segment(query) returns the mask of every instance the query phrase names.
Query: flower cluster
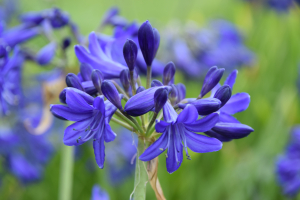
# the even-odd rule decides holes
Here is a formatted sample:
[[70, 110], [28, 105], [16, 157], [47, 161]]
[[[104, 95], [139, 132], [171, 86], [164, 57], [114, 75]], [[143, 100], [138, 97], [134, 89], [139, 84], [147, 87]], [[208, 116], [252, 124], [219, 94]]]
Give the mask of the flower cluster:
[[293, 4], [300, 4], [300, 1], [298, 0], [269, 0], [265, 1], [259, 0], [245, 0], [252, 3], [265, 5], [265, 6], [270, 8], [278, 12], [278, 13], [282, 13], [287, 12], [295, 5]]
[[216, 20], [211, 22], [208, 27], [199, 29], [195, 24], [191, 23], [187, 25], [184, 29], [177, 29], [178, 25], [170, 25], [166, 32], [167, 37], [166, 52], [170, 52], [168, 57], [174, 61], [179, 70], [181, 70], [188, 77], [200, 78], [204, 76], [206, 71], [212, 66], [222, 67], [228, 70], [236, 69], [245, 66], [251, 66], [254, 62], [254, 53], [249, 50], [244, 44], [242, 35], [235, 25], [225, 20]]
[[292, 129], [291, 134], [290, 142], [286, 148], [285, 153], [284, 155], [279, 156], [276, 164], [276, 168], [277, 178], [279, 183], [282, 188], [285, 195], [292, 196], [296, 196], [298, 192], [299, 194], [300, 188], [300, 127], [298, 126], [297, 126]]
[[[139, 159], [143, 161], [149, 161], [155, 158], [166, 150], [167, 164], [167, 170], [170, 174], [179, 168], [183, 160], [183, 149], [186, 153], [186, 157], [190, 159], [188, 149], [198, 153], [205, 153], [221, 150], [222, 142], [245, 137], [254, 131], [251, 127], [243, 124], [230, 115], [246, 110], [250, 102], [250, 96], [245, 93], [239, 93], [232, 96], [232, 90], [237, 74], [236, 70], [229, 75], [223, 86], [218, 85], [224, 73], [224, 68], [211, 67], [206, 74], [201, 92], [197, 98], [189, 99], [185, 98], [186, 88], [182, 83], [174, 84], [174, 77], [176, 70], [174, 63], [170, 62], [162, 69], [162, 81], [151, 79], [154, 74], [154, 59], [160, 43], [160, 36], [157, 30], [153, 28], [149, 21], [145, 21], [137, 31], [137, 43], [132, 39], [125, 40], [122, 49], [124, 62], [119, 61], [111, 55], [120, 55], [120, 46], [116, 44], [116, 50], [101, 39], [102, 36], [92, 32], [89, 36], [88, 50], [82, 45], [75, 46], [75, 52], [80, 63], [80, 71], [78, 75], [68, 74], [66, 78], [67, 87], [60, 93], [60, 100], [63, 105], [51, 105], [51, 111], [55, 117], [76, 122], [66, 128], [64, 135], [64, 145], [77, 146], [93, 139], [93, 145], [96, 162], [100, 168], [104, 168], [105, 154], [105, 144], [114, 140], [116, 135], [112, 130], [110, 124], [111, 120], [136, 133], [139, 137], [139, 145], [150, 146], [143, 152], [139, 152]], [[146, 87], [142, 86], [140, 75], [145, 73], [137, 67], [139, 51], [142, 54], [146, 68]], [[130, 24], [120, 28], [127, 30], [133, 26]], [[212, 97], [204, 98], [211, 90]], [[119, 41], [115, 37], [114, 42]]]

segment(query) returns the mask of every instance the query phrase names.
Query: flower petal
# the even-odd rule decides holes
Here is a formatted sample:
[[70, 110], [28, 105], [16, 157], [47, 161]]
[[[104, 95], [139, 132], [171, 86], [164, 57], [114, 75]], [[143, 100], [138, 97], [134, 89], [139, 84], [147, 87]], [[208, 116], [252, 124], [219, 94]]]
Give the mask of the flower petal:
[[190, 124], [196, 121], [198, 117], [198, 112], [194, 105], [190, 104], [186, 106], [183, 110], [178, 116], [177, 119], [177, 123], [185, 123]]
[[176, 122], [178, 115], [171, 104], [168, 102], [167, 101], [163, 108], [163, 112], [164, 120], [167, 122]]
[[175, 134], [172, 134], [170, 138], [168, 150], [167, 156], [166, 163], [167, 170], [170, 174], [176, 171], [180, 166], [182, 162], [183, 158], [182, 149], [183, 151], [182, 144], [180, 149], [175, 148], [177, 147], [176, 142], [177, 142]]
[[166, 128], [166, 127], [170, 125], [170, 123], [163, 121], [162, 120], [158, 122], [158, 121], [157, 119], [155, 127], [156, 131], [156, 132], [161, 133], [165, 132]]
[[66, 102], [69, 107], [74, 110], [82, 111], [84, 112], [93, 110], [93, 107], [86, 102], [85, 99], [75, 92], [76, 91], [71, 90], [67, 90], [66, 93]]
[[230, 114], [234, 114], [238, 112], [241, 112], [247, 109], [250, 103], [250, 95], [246, 93], [238, 93], [234, 95], [229, 99], [229, 100], [220, 110], [223, 112]]
[[222, 142], [217, 139], [194, 133], [187, 130], [185, 131], [187, 146], [193, 151], [199, 153], [204, 153], [216, 151], [220, 150], [222, 147]]
[[140, 155], [139, 159], [143, 161], [149, 161], [155, 158], [165, 151], [166, 147], [167, 149], [168, 140], [168, 136], [167, 132], [165, 132], [151, 145]]
[[68, 107], [63, 105], [51, 105], [50, 108], [50, 110], [53, 114], [71, 121], [81, 121], [92, 117], [93, 113], [92, 111], [84, 112], [79, 112]]
[[219, 121], [221, 122], [236, 123], [240, 123], [237, 119], [230, 115], [224, 112], [220, 112]]
[[96, 162], [99, 167], [99, 168], [103, 169], [104, 165], [105, 157], [105, 151], [104, 138], [103, 136], [98, 139], [93, 141], [94, 154], [95, 156]]
[[185, 128], [189, 130], [189, 131], [196, 132], [204, 132], [209, 130], [213, 128], [218, 121], [219, 119], [219, 114], [215, 113], [213, 113], [209, 115], [200, 119], [193, 123], [189, 124], [185, 124]]
[[113, 141], [116, 137], [116, 133], [113, 132], [109, 124], [107, 122], [105, 125], [104, 139], [106, 143], [107, 141], [107, 143]]
[[76, 122], [69, 126], [65, 129], [63, 141], [65, 145], [70, 146], [76, 145], [75, 146], [83, 144], [84, 142], [86, 142], [81, 139], [84, 138], [87, 133], [85, 130], [90, 124], [93, 119], [94, 118], [86, 120], [77, 122]]

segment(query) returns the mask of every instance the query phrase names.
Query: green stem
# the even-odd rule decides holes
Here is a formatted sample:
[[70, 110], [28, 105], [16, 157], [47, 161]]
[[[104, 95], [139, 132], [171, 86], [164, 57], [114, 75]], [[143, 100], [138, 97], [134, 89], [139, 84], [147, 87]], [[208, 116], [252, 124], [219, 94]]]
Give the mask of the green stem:
[[152, 69], [152, 67], [151, 66], [147, 66], [147, 76], [146, 89], [150, 88], [151, 84]]
[[72, 189], [73, 175], [74, 157], [73, 152], [74, 154], [74, 147], [67, 146], [63, 144], [62, 149], [62, 153], [60, 170], [60, 174], [59, 191], [59, 200], [71, 200], [72, 198]]
[[138, 148], [136, 160], [135, 178], [134, 187], [134, 195], [133, 199], [138, 200], [145, 200], [146, 198], [146, 185], [148, 180], [148, 176], [146, 168], [147, 163], [140, 160], [139, 161], [139, 156], [143, 153], [146, 147], [143, 140], [140, 138], [139, 137], [138, 144]]
[[154, 111], [154, 115], [153, 115], [151, 120], [148, 126], [146, 133], [146, 137], [149, 137], [149, 133], [151, 133], [150, 130], [152, 129], [152, 125], [153, 125], [157, 117], [158, 113], [155, 113]]
[[111, 121], [112, 121], [118, 124], [131, 131], [135, 130], [134, 129], [133, 127], [126, 123], [122, 121], [120, 121], [120, 120], [113, 117], [112, 116]]
[[139, 130], [138, 129], [134, 123], [126, 117], [125, 117], [118, 109], [115, 113], [116, 116], [120, 118], [120, 119], [124, 121], [134, 128], [135, 130]]
[[136, 93], [136, 89], [134, 79], [134, 71], [130, 71], [130, 82], [132, 91], [132, 95], [133, 97]]

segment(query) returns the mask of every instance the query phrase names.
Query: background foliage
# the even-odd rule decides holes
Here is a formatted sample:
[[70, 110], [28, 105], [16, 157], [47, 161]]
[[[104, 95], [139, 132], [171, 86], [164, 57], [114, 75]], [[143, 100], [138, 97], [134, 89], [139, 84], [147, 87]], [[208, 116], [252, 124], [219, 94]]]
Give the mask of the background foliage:
[[[212, 19], [223, 18], [237, 24], [245, 36], [247, 46], [258, 55], [256, 63], [252, 68], [244, 68], [240, 70], [233, 93], [244, 91], [251, 95], [251, 104], [247, 111], [237, 115], [238, 119], [254, 128], [255, 132], [246, 138], [225, 143], [222, 150], [214, 153], [202, 154], [191, 153], [192, 161], [185, 160], [179, 170], [172, 174], [168, 174], [165, 167], [165, 156], [161, 155], [158, 175], [166, 197], [173, 200], [186, 199], [226, 199], [235, 200], [260, 199], [267, 200], [286, 199], [282, 195], [274, 174], [274, 165], [277, 155], [281, 153], [289, 137], [289, 129], [295, 124], [299, 123], [299, 98], [297, 89], [298, 67], [300, 55], [300, 13], [299, 8], [294, 8], [288, 13], [281, 14], [259, 7], [253, 7], [240, 0], [212, 0], [208, 1], [160, 0], [143, 1], [123, 0], [114, 1], [100, 0], [79, 1], [69, 0], [52, 1], [30, 0], [21, 0], [20, 5], [21, 12], [42, 10], [49, 7], [56, 6], [68, 12], [84, 34], [88, 34], [97, 27], [102, 16], [107, 9], [114, 5], [118, 6], [121, 11], [121, 15], [131, 20], [135, 19], [142, 22], [148, 19], [160, 32], [171, 20], [178, 20], [184, 24], [191, 19], [201, 26], [205, 24]], [[107, 180], [107, 167], [102, 170], [96, 168], [92, 150], [91, 144], [84, 144], [82, 154], [76, 161], [74, 170], [73, 191], [73, 199], [90, 199], [92, 186], [97, 182], [107, 191], [112, 199], [128, 199], [133, 189], [133, 177], [127, 180], [120, 186], [112, 187]], [[44, 199], [55, 199], [58, 195], [60, 160], [60, 151], [51, 161], [47, 167], [45, 176], [43, 180], [26, 187], [19, 185], [16, 179], [11, 176], [5, 176], [0, 187], [0, 199]], [[194, 94], [198, 94], [201, 88], [201, 81], [188, 82], [177, 74], [176, 80], [187, 84], [188, 97]], [[148, 184], [147, 199], [155, 199], [154, 193]]]

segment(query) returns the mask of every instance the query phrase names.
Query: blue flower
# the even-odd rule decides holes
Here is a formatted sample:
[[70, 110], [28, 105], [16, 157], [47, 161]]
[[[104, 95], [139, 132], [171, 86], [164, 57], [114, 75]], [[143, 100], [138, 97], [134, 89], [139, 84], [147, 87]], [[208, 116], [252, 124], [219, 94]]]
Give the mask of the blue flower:
[[196, 108], [192, 105], [187, 105], [179, 115], [176, 112], [170, 104], [166, 103], [163, 109], [164, 121], [157, 122], [155, 127], [156, 131], [163, 134], [150, 146], [146, 149], [144, 153], [140, 156], [140, 160], [145, 161], [149, 161], [153, 159], [162, 153], [167, 149], [167, 170], [170, 174], [177, 170], [180, 166], [182, 162], [183, 158], [183, 147], [189, 160], [190, 157], [188, 153], [187, 147], [193, 151], [199, 153], [203, 153], [217, 151], [222, 148], [222, 142], [214, 138], [209, 137], [202, 135], [194, 133], [197, 132], [204, 132], [211, 129], [217, 122], [219, 118], [218, 113], [213, 113], [209, 115], [198, 120], [198, 113]]
[[[219, 121], [213, 129], [205, 132], [208, 136], [214, 137], [222, 141], [229, 141], [232, 139], [237, 139], [242, 138], [247, 136], [254, 131], [252, 128], [246, 125], [242, 124], [235, 118], [232, 115], [236, 113], [241, 112], [247, 109], [250, 103], [250, 95], [246, 93], [238, 93], [231, 96], [227, 103], [219, 109], [220, 116]], [[227, 85], [232, 88], [233, 88], [238, 71], [234, 70], [227, 78], [223, 85]], [[212, 91], [212, 96], [214, 96], [216, 91], [220, 88], [219, 83]]]
[[14, 49], [14, 53], [12, 57], [2, 58], [0, 65], [0, 105], [3, 114], [7, 114], [8, 110], [8, 105], [16, 105], [18, 102], [20, 97], [21, 91], [20, 87], [21, 81], [20, 83], [21, 77], [21, 70], [23, 62], [23, 57], [18, 48], [17, 47]]
[[71, 121], [75, 121], [75, 123], [67, 127], [65, 131], [64, 138], [64, 144], [70, 146], [76, 146], [80, 145], [93, 138], [93, 144], [96, 161], [99, 167], [102, 168], [104, 167], [104, 161], [105, 157], [104, 148], [105, 150], [104, 142], [110, 142], [115, 139], [116, 135], [111, 129], [109, 122], [112, 116], [117, 108], [108, 101], [104, 101], [104, 96], [99, 96], [94, 99], [93, 102], [89, 101], [73, 90], [66, 90], [66, 100], [67, 106], [61, 105], [51, 105], [51, 111], [54, 115], [59, 116], [66, 119]]
[[92, 191], [92, 195], [91, 200], [108, 200], [110, 199], [108, 193], [107, 195], [106, 191], [102, 190], [99, 185], [94, 185]]

